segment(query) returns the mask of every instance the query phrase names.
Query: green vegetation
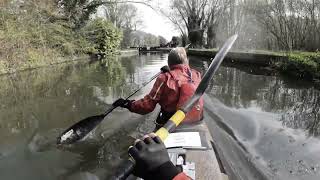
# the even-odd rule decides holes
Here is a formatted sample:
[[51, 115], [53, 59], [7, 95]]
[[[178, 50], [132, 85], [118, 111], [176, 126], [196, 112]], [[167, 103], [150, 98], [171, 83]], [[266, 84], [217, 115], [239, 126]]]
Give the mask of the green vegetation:
[[[304, 79], [309, 79], [311, 80], [316, 79], [320, 80], [320, 52], [301, 52], [297, 51], [289, 52], [276, 52], [260, 50], [244, 51], [236, 51], [231, 51], [237, 55], [232, 56], [236, 60], [240, 57], [244, 58], [253, 56], [257, 55], [261, 55], [259, 61], [260, 60], [265, 61], [261, 57], [265, 57], [266, 62], [270, 58], [272, 58], [274, 63], [270, 64], [272, 66], [282, 73], [284, 73], [296, 77]], [[210, 57], [214, 56], [218, 49], [190, 49], [188, 54], [205, 57]], [[246, 63], [250, 63], [250, 61], [246, 61]], [[252, 63], [257, 64], [257, 63], [252, 61]]]
[[[256, 54], [263, 55], [278, 56], [283, 57], [281, 56], [286, 56], [286, 53], [284, 52], [279, 52], [264, 50], [232, 50], [232, 52], [240, 53], [245, 54]], [[207, 54], [209, 53], [207, 52], [216, 52], [220, 49], [216, 48], [202, 49], [193, 48], [190, 50], [194, 50], [200, 53]]]
[[75, 26], [74, 19], [70, 20], [62, 16], [61, 18], [57, 12], [59, 8], [53, 1], [42, 2], [40, 1], [33, 1], [33, 3], [28, 2], [16, 3], [9, 3], [0, 8], [0, 74], [38, 67], [50, 64], [62, 62], [89, 54], [110, 54], [116, 52], [122, 39], [121, 32], [106, 20], [101, 19], [97, 19], [85, 21], [81, 20], [82, 26]]
[[112, 23], [109, 22], [101, 18], [98, 18], [91, 22], [85, 27], [83, 28], [84, 30], [84, 36], [92, 45], [91, 44], [92, 49], [90, 49], [90, 53], [109, 54], [113, 52], [118, 48], [120, 44], [122, 39], [122, 35], [120, 31], [114, 27], [113, 27]]
[[277, 68], [282, 72], [287, 73], [285, 74], [293, 75], [297, 77], [308, 79], [319, 79], [320, 77], [320, 52], [314, 52], [316, 53], [308, 52], [290, 52], [292, 53], [288, 53], [286, 61], [281, 61], [276, 63]]

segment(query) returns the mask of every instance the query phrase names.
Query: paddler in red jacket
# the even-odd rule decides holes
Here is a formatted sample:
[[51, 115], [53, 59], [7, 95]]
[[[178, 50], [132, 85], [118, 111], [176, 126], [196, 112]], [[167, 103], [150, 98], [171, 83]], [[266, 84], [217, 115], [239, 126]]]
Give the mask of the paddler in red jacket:
[[[146, 114], [154, 110], [157, 104], [161, 105], [161, 110], [155, 122], [157, 126], [156, 125], [156, 129], [161, 128], [176, 111], [180, 107], [185, 104], [185, 103], [194, 93], [201, 80], [201, 75], [198, 71], [194, 70], [189, 67], [189, 61], [186, 53], [185, 48], [179, 47], [171, 50], [168, 56], [168, 63], [169, 67], [165, 66], [161, 68], [162, 72], [156, 80], [149, 94], [143, 98], [139, 100], [125, 100], [121, 98], [114, 102], [113, 106], [118, 106], [126, 108], [132, 112], [140, 114]], [[193, 123], [202, 120], [203, 116], [203, 100], [202, 97], [188, 114], [182, 123]]]

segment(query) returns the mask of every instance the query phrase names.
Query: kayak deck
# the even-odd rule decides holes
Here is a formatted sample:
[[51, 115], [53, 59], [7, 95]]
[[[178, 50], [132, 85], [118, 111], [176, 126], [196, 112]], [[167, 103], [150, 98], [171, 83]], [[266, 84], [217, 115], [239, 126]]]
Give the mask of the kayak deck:
[[221, 172], [219, 164], [217, 159], [216, 154], [211, 144], [213, 141], [212, 137], [205, 122], [204, 121], [200, 123], [195, 125], [182, 125], [178, 128], [176, 132], [199, 132], [204, 133], [204, 135], [202, 141], [208, 145], [208, 148], [204, 150], [200, 149], [187, 149], [186, 156], [186, 160], [189, 162], [194, 162], [195, 164], [195, 176], [197, 180], [213, 180], [211, 179], [220, 180], [227, 180], [228, 176], [225, 174]]

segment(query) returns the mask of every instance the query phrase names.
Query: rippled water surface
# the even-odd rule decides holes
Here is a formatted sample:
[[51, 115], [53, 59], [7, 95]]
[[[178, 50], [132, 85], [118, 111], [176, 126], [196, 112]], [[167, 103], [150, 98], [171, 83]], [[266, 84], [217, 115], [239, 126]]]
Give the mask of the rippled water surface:
[[[84, 140], [74, 145], [62, 147], [57, 147], [55, 143], [57, 135], [69, 126], [85, 117], [102, 113], [115, 99], [129, 95], [134, 89], [157, 73], [160, 67], [166, 64], [166, 54], [149, 54], [133, 57], [109, 58], [102, 62], [90, 63], [86, 60], [70, 64], [63, 64], [46, 68], [9, 75], [0, 76], [0, 171], [1, 179], [11, 180], [22, 179], [102, 179], [110, 175], [125, 156], [127, 147], [132, 143], [133, 138], [154, 129], [152, 122], [157, 115], [157, 111], [146, 116], [133, 114], [123, 109], [117, 109], [107, 117], [97, 129]], [[229, 177], [247, 179], [319, 179], [320, 158], [319, 123], [319, 91], [310, 84], [292, 79], [290, 80], [276, 76], [265, 76], [264, 70], [241, 67], [221, 67], [208, 88], [206, 96], [206, 109], [207, 123], [222, 157], [228, 164], [227, 170], [234, 171]], [[209, 62], [191, 58], [191, 65], [202, 71], [206, 70]], [[136, 94], [135, 98], [141, 97], [149, 91], [152, 83]]]

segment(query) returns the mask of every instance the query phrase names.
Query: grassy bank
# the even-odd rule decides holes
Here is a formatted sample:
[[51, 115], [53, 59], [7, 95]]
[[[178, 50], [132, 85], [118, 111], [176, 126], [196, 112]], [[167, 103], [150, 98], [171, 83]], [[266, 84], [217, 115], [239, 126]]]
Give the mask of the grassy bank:
[[[228, 53], [225, 60], [226, 62], [239, 63], [258, 66], [270, 66], [274, 63], [272, 62], [278, 61], [281, 59], [285, 58], [285, 54], [281, 53], [277, 53], [268, 51], [259, 51], [255, 50], [249, 51], [238, 51], [232, 50], [232, 51]], [[189, 55], [196, 56], [211, 58], [215, 56], [218, 51], [217, 49], [189, 49], [188, 52]]]
[[[301, 52], [297, 51], [289, 52], [276, 52], [260, 50], [253, 50], [249, 51], [232, 51], [228, 53], [225, 61], [229, 61], [233, 63], [239, 63], [257, 66], [271, 67], [281, 73], [287, 74], [291, 76], [303, 79], [313, 80], [315, 79], [320, 80], [320, 52]], [[218, 50], [216, 49], [189, 49], [188, 54], [190, 55], [209, 58], [214, 57]]]
[[13, 72], [62, 62], [71, 60], [88, 55], [99, 54], [111, 54], [117, 51], [122, 37], [121, 32], [110, 23], [102, 19], [95, 19], [90, 21], [81, 28], [74, 28], [73, 24], [66, 20], [60, 19], [53, 14], [50, 14], [42, 8], [31, 6], [13, 10], [9, 8], [0, 8], [0, 74]]
[[291, 53], [287, 53], [287, 59], [282, 61], [275, 62], [276, 68], [281, 72], [292, 76], [301, 78], [305, 79], [309, 79], [311, 80], [315, 79], [319, 80], [320, 78], [320, 52], [289, 52]]

